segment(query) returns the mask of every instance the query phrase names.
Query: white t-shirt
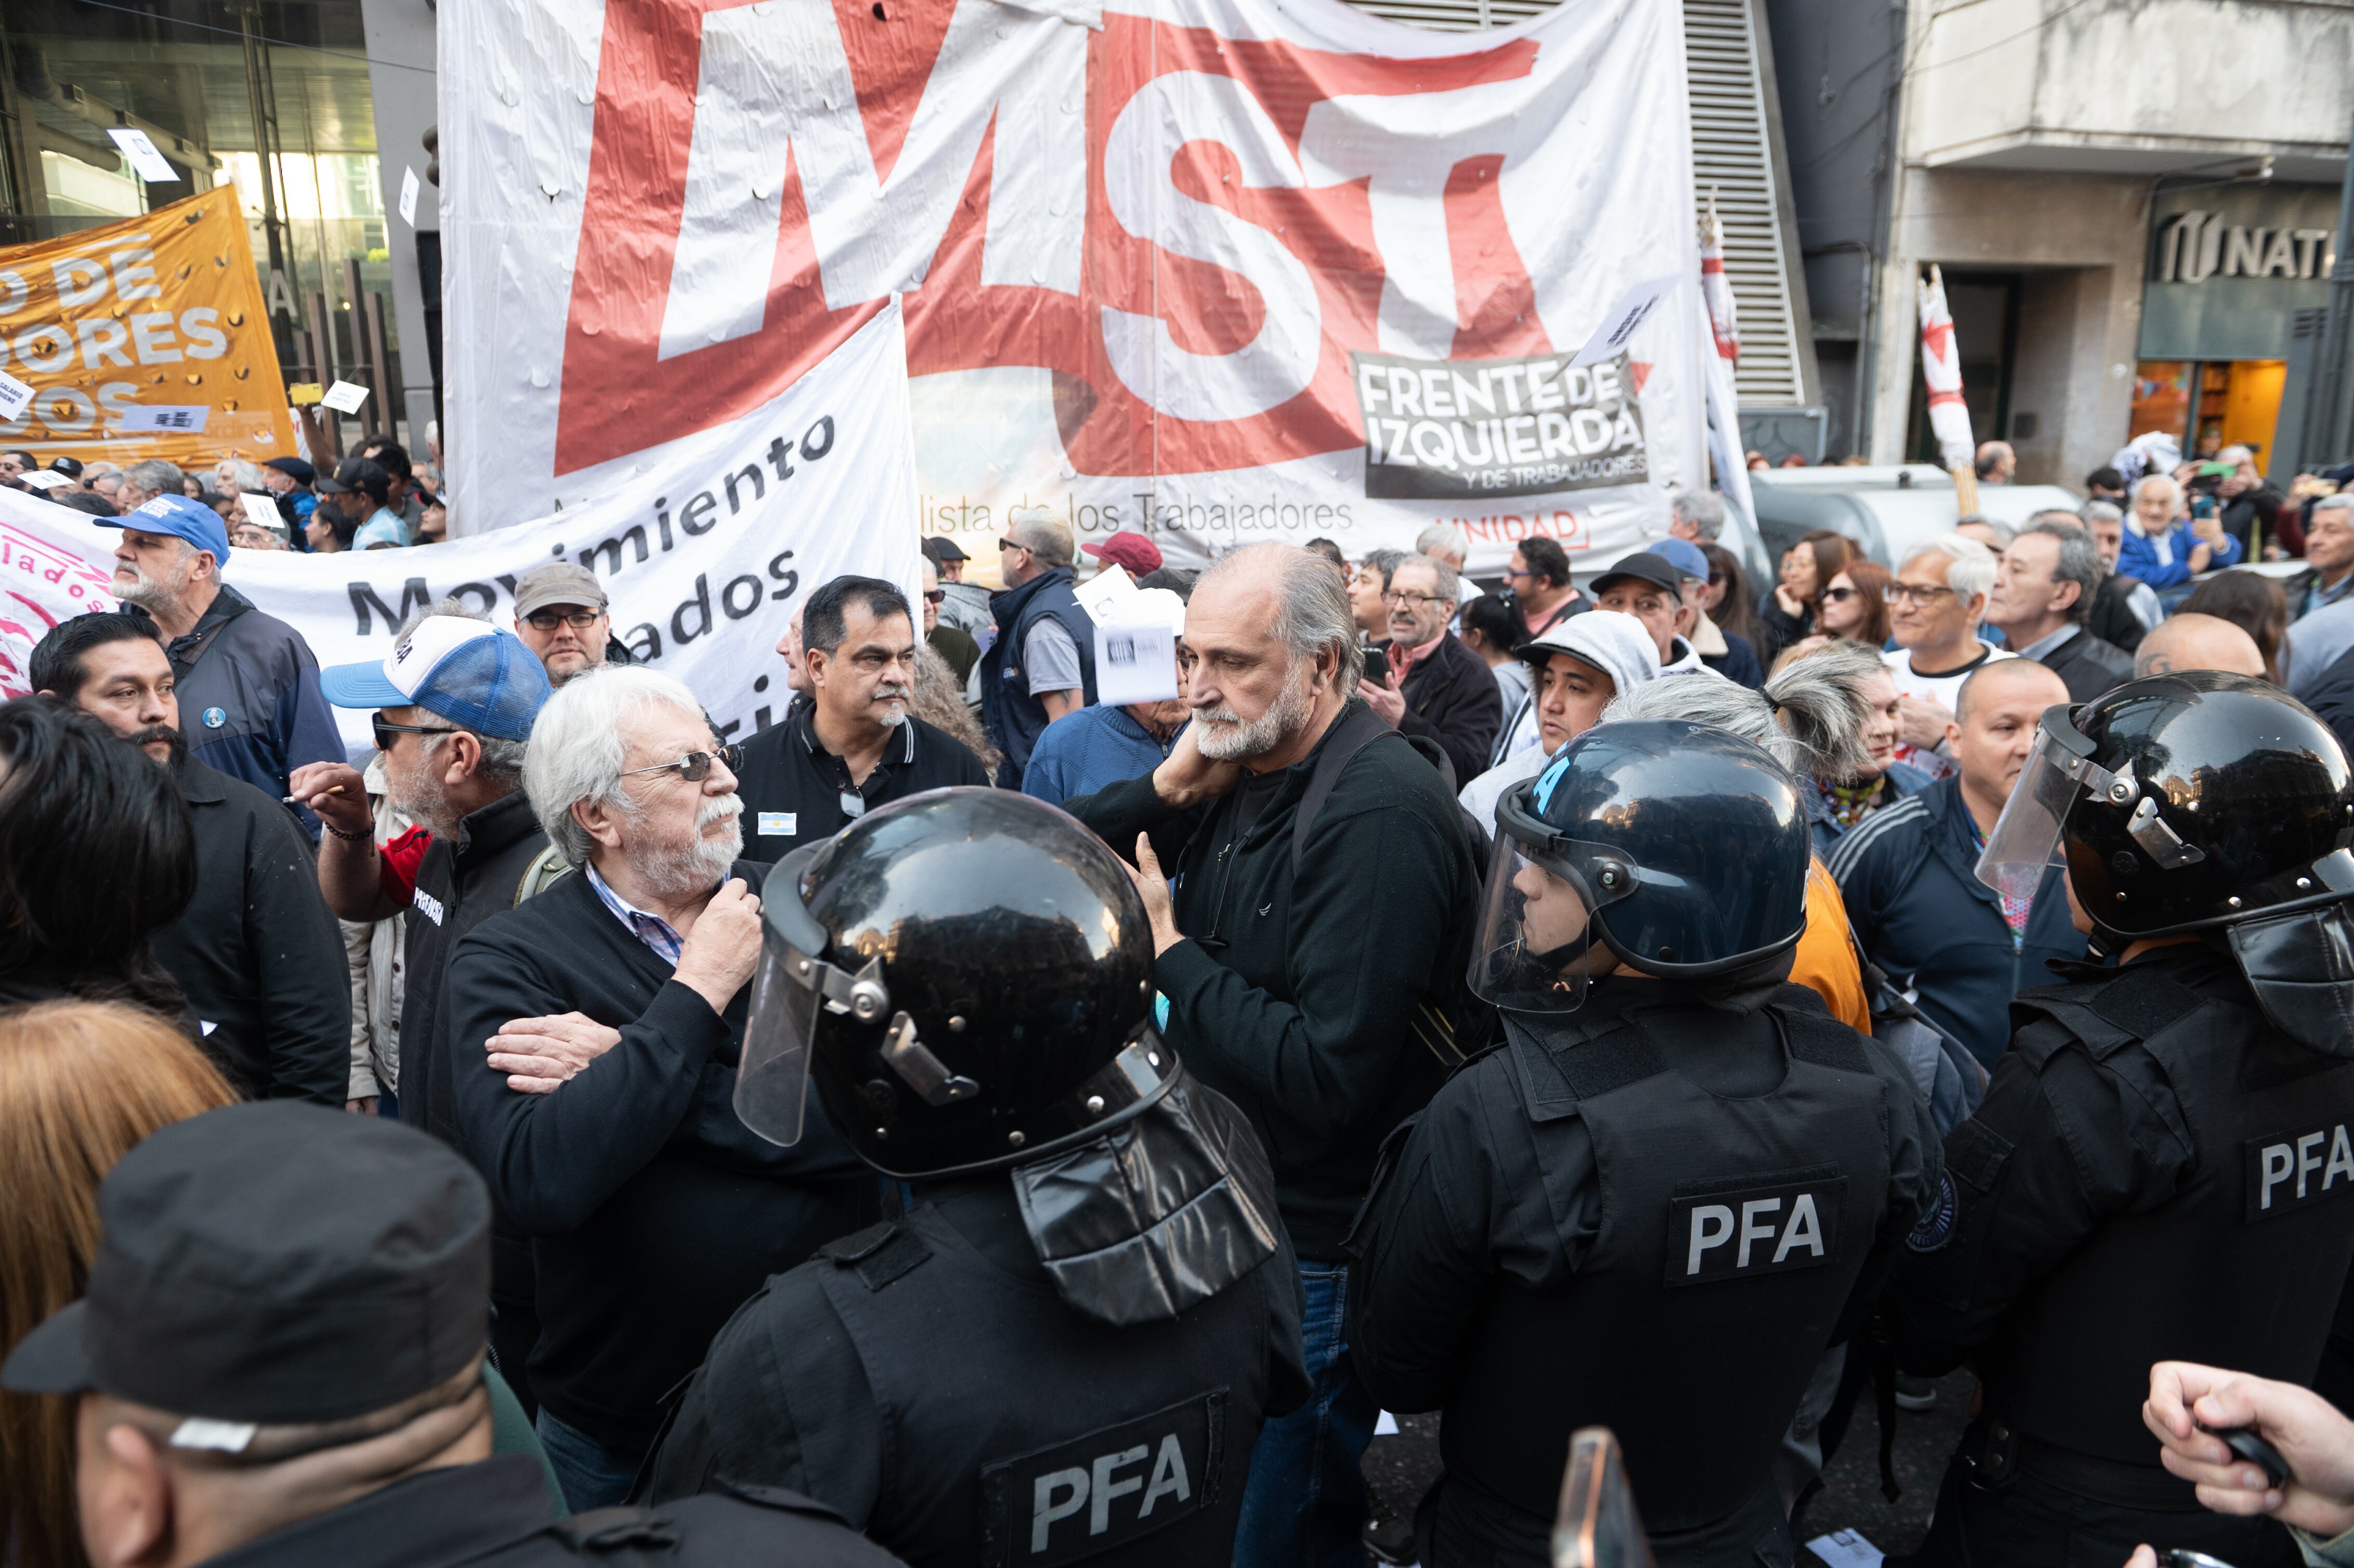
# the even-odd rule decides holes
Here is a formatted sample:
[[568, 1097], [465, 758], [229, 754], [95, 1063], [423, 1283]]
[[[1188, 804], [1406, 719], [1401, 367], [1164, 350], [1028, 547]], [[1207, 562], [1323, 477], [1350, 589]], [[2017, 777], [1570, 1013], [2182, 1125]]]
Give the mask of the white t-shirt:
[[[2017, 657], [2012, 652], [1980, 642], [1981, 655], [1957, 670], [1933, 675], [1917, 674], [1913, 669], [1911, 651], [1903, 649], [1882, 652], [1900, 696], [1937, 703], [1949, 711], [1955, 710], [1960, 688], [1968, 676], [1988, 662]], [[1941, 779], [1958, 771], [1953, 760], [1933, 750], [1920, 750], [1900, 741], [1894, 750], [1894, 759], [1921, 769], [1934, 779]]]

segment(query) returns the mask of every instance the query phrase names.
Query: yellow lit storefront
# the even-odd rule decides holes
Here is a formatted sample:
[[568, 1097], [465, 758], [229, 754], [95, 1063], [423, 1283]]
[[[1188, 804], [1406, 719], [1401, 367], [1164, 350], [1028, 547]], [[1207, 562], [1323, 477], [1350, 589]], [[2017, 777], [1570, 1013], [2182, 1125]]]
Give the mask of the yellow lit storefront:
[[2246, 445], [2254, 451], [2260, 467], [2270, 467], [2287, 371], [2285, 359], [2246, 360], [2143, 360], [2137, 365], [2128, 440], [2152, 430], [2175, 435], [2187, 456], [2210, 457], [2225, 446]]

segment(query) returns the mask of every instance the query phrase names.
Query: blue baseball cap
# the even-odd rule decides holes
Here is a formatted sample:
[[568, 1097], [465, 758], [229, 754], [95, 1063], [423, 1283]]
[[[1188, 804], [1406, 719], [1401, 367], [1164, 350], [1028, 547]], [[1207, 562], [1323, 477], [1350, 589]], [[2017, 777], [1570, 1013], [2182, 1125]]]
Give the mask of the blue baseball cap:
[[420, 706], [459, 726], [486, 736], [515, 741], [528, 740], [535, 716], [553, 692], [539, 659], [519, 639], [487, 623], [464, 617], [433, 616], [424, 619], [383, 661], [334, 666], [320, 673], [323, 694], [334, 705], [351, 708]]
[[194, 547], [212, 554], [217, 567], [225, 564], [230, 553], [228, 535], [221, 517], [210, 508], [180, 495], [156, 495], [130, 513], [100, 520], [108, 525], [178, 537]]
[[1667, 561], [1683, 577], [1707, 582], [1712, 575], [1710, 562], [1697, 545], [1685, 539], [1670, 537], [1652, 543], [1649, 547], [1650, 553]]

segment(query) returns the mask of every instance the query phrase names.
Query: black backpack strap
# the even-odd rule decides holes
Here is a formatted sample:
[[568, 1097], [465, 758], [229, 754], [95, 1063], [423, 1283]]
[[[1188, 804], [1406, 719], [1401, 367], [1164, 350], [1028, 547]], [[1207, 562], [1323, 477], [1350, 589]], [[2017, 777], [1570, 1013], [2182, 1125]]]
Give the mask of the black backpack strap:
[[647, 1568], [673, 1562], [678, 1554], [682, 1536], [675, 1521], [666, 1515], [643, 1508], [619, 1505], [576, 1515], [546, 1527], [546, 1533], [579, 1558], [621, 1568]]
[[1352, 698], [1323, 743], [1305, 790], [1295, 811], [1291, 850], [1291, 870], [1296, 878], [1303, 858], [1305, 844], [1318, 815], [1348, 763], [1365, 747], [1384, 736], [1397, 733], [1363, 702]]

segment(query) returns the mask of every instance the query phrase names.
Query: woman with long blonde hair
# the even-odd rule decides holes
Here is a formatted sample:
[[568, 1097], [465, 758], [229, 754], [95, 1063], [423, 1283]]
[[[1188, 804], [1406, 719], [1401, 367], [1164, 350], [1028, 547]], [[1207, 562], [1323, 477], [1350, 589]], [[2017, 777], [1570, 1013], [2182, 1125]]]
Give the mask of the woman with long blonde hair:
[[[124, 1003], [65, 1001], [0, 1012], [0, 1357], [54, 1311], [82, 1296], [101, 1231], [95, 1194], [100, 1182], [124, 1152], [159, 1128], [234, 1102], [237, 1097], [220, 1074], [182, 1033], [154, 1012]], [[0, 1393], [0, 1560], [27, 1568], [80, 1568], [85, 1563], [74, 1490], [75, 1412], [71, 1399]]]

